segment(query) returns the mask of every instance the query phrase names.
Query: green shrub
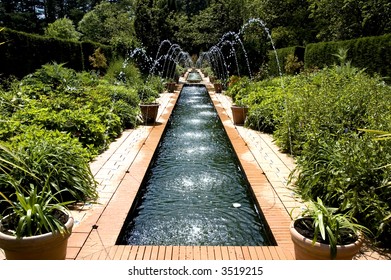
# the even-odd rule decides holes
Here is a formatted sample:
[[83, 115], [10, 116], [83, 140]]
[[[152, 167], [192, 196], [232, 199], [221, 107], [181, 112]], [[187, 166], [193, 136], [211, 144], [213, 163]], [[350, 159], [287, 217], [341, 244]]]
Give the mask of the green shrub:
[[226, 94], [232, 98], [233, 103], [238, 104], [243, 104], [245, 100], [248, 96], [250, 93], [252, 85], [251, 80], [247, 77], [243, 76], [245, 77], [236, 78], [236, 76], [230, 77], [236, 81], [229, 83], [228, 89], [226, 90]]
[[[39, 125], [48, 129], [68, 132], [79, 139], [83, 146], [89, 148], [91, 152], [96, 155], [106, 148], [109, 143], [121, 133], [124, 127], [134, 127], [136, 123], [139, 100], [136, 89], [123, 85], [113, 85], [106, 81], [99, 79], [95, 73], [78, 73], [59, 64], [43, 65], [43, 67], [20, 81], [19, 86], [2, 97], [11, 100], [23, 100], [14, 103], [19, 105], [7, 109], [13, 111], [7, 124], [0, 124], [0, 137], [4, 139], [18, 133], [17, 129], [18, 123]], [[123, 105], [118, 106], [114, 103], [120, 100], [124, 101], [129, 107], [125, 109]]]
[[352, 66], [362, 69], [366, 69], [369, 74], [374, 74], [376, 73], [384, 77], [391, 77], [391, 68], [389, 63], [385, 63], [385, 61], [390, 61], [391, 55], [391, 34], [374, 37], [367, 37], [351, 40], [332, 42], [312, 43], [307, 45], [306, 47], [304, 60], [306, 69], [321, 68], [338, 63], [338, 59], [333, 54], [337, 53], [340, 48], [349, 49], [349, 54], [348, 59], [352, 61]]
[[153, 76], [149, 76], [148, 80], [145, 82], [158, 93], [163, 93], [165, 89], [165, 87], [164, 78], [163, 80], [160, 76], [152, 75]]
[[255, 83], [251, 88], [251, 90], [246, 99], [245, 103], [250, 105], [250, 107], [245, 125], [256, 130], [262, 131], [267, 133], [271, 133], [275, 130], [279, 123], [279, 116], [284, 113], [284, 108], [285, 92], [282, 90], [279, 79], [274, 79], [270, 80], [266, 80]]
[[21, 80], [21, 89], [23, 93], [27, 94], [32, 98], [40, 99], [40, 95], [48, 95], [54, 92], [58, 91], [62, 93], [77, 94], [82, 91], [82, 84], [80, 79], [75, 70], [64, 67], [64, 64], [51, 63], [43, 65], [33, 73], [28, 75]]
[[144, 103], [148, 103], [155, 102], [156, 98], [160, 97], [159, 96], [159, 92], [155, 89], [153, 88], [151, 84], [141, 84], [137, 86], [137, 92], [141, 102]]
[[100, 48], [109, 62], [114, 54], [111, 47], [105, 46], [97, 43], [89, 42], [76, 42], [69, 40], [58, 39], [15, 31], [5, 28], [0, 34], [0, 42], [6, 42], [1, 46], [0, 59], [0, 73], [6, 76], [14, 76], [21, 78], [33, 72], [38, 69], [43, 65], [48, 63], [55, 62], [59, 64], [65, 63], [67, 67], [78, 71], [91, 70], [90, 64], [88, 58], [93, 54], [95, 49]]
[[123, 59], [117, 59], [109, 63], [105, 76], [106, 80], [113, 84], [120, 82], [127, 85], [134, 86], [142, 82], [141, 75], [139, 70], [134, 63], [126, 61]]
[[102, 54], [101, 48], [97, 48], [91, 56], [89, 56], [89, 60], [93, 68], [98, 70], [99, 71], [103, 71], [108, 67], [107, 62], [107, 60], [103, 53]]
[[[61, 201], [66, 201], [73, 200], [82, 201], [96, 198], [96, 184], [89, 168], [89, 161], [90, 155], [88, 151], [82, 147], [78, 141], [67, 134], [56, 131], [49, 131], [35, 126], [25, 127], [23, 133], [13, 137], [5, 144], [18, 158], [22, 160], [24, 170], [12, 167], [8, 174], [15, 178], [19, 178], [18, 183], [21, 188], [28, 190], [31, 184], [38, 186], [43, 186], [44, 182], [51, 181], [50, 187], [53, 194], [61, 191], [60, 195]], [[5, 194], [14, 192], [0, 179], [0, 190]], [[5, 157], [12, 163], [16, 159], [11, 157]]]
[[138, 107], [133, 107], [129, 105], [129, 104], [122, 100], [119, 100], [114, 102], [114, 106], [113, 111], [121, 120], [121, 121], [123, 128], [133, 128], [137, 125], [138, 121], [138, 114], [139, 112]]
[[[276, 77], [280, 76], [279, 70], [282, 74], [286, 73], [291, 74], [290, 71], [293, 72], [294, 73], [301, 69], [301, 63], [304, 63], [305, 48], [297, 46], [295, 47], [290, 47], [278, 49], [276, 50], [280, 69], [277, 63], [276, 53], [273, 51], [269, 51], [268, 56], [269, 75]], [[293, 71], [292, 70], [292, 62], [290, 61], [290, 57], [296, 57], [297, 61], [297, 64]], [[288, 69], [289, 71], [287, 71], [287, 67]]]
[[50, 37], [75, 41], [78, 41], [81, 35], [79, 32], [77, 32], [72, 20], [65, 17], [66, 18], [60, 18], [51, 23], [50, 22], [45, 30], [45, 35]]
[[116, 101], [121, 100], [133, 107], [137, 107], [140, 101], [137, 92], [136, 88], [122, 85], [117, 85], [109, 84], [111, 83], [105, 81], [101, 81], [99, 85], [97, 87], [97, 94], [102, 94], [109, 97], [111, 101]]
[[391, 214], [391, 204], [389, 198], [391, 194], [390, 182], [391, 176], [390, 166], [384, 167], [391, 161], [391, 147], [390, 143], [372, 141], [369, 137], [354, 133], [336, 140], [331, 137], [315, 138], [306, 142], [302, 155], [298, 157], [296, 171], [297, 177], [292, 177], [299, 193], [306, 199], [320, 197], [331, 206], [338, 207], [345, 211], [349, 210], [353, 212], [358, 220], [367, 227], [385, 244], [389, 244], [391, 229], [390, 224], [384, 224], [385, 218]]
[[[382, 242], [387, 246], [390, 242], [391, 225], [390, 220], [391, 212], [390, 189], [391, 183], [391, 141], [374, 141], [363, 128], [386, 131], [391, 131], [391, 116], [388, 111], [391, 106], [391, 88], [380, 78], [376, 76], [372, 77], [351, 64], [342, 50], [335, 58], [340, 64], [318, 71], [302, 73], [296, 76], [284, 77], [283, 82], [284, 86], [279, 86], [280, 79], [276, 78], [259, 82], [253, 82], [243, 88], [246, 103], [250, 106], [249, 114], [246, 124], [253, 128], [273, 133], [274, 139], [281, 149], [294, 155], [297, 160], [297, 166], [291, 175], [291, 181], [303, 198], [315, 200], [320, 197], [326, 205], [338, 207], [344, 211], [352, 211], [359, 222], [367, 227], [374, 233], [377, 240]], [[241, 91], [236, 89], [237, 94]]]
[[123, 85], [113, 85], [107, 82], [102, 81], [96, 89], [98, 94], [108, 96], [110, 100], [106, 101], [108, 106], [112, 109], [114, 114], [115, 114], [120, 118], [123, 128], [132, 128], [136, 126], [137, 122], [138, 111], [140, 100], [138, 96], [137, 89], [135, 88]]
[[390, 89], [378, 78], [372, 78], [362, 72], [352, 69], [346, 70], [348, 66], [336, 66], [318, 72], [300, 75], [291, 79], [285, 86], [286, 98], [286, 121], [281, 121], [281, 124], [275, 132], [276, 141], [284, 150], [291, 151], [295, 154], [300, 154], [302, 149], [301, 144], [321, 133], [326, 132], [337, 138], [347, 132], [355, 131], [359, 128], [374, 127], [381, 129], [388, 125], [384, 118], [388, 115], [380, 115], [379, 112], [387, 112], [386, 105], [391, 101], [387, 93]]

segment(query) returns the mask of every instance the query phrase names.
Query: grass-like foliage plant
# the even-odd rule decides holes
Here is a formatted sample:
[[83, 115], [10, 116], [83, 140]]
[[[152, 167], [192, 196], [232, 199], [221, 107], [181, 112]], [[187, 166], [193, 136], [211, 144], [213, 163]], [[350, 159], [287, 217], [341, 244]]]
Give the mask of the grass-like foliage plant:
[[21, 190], [17, 187], [13, 195], [17, 198], [14, 200], [10, 200], [2, 193], [0, 193], [4, 200], [11, 205], [7, 208], [6, 207], [5, 213], [11, 213], [4, 218], [0, 226], [0, 230], [4, 233], [13, 235], [18, 238], [38, 235], [51, 232], [65, 234], [67, 231], [65, 224], [68, 218], [67, 210], [64, 206], [72, 202], [59, 202], [55, 195], [51, 193], [50, 189], [46, 190], [30, 185], [31, 189], [26, 191]]
[[[7, 205], [4, 209], [3, 213], [0, 217], [2, 220], [0, 224], [0, 231], [6, 234], [14, 235], [18, 238], [38, 235], [50, 232], [58, 232], [62, 234], [67, 232], [65, 225], [68, 219], [68, 214], [66, 205], [71, 203], [71, 201], [61, 202], [58, 200], [57, 195], [52, 193], [50, 185], [52, 176], [47, 177], [47, 180], [43, 182], [43, 185], [37, 185], [31, 184], [28, 186], [21, 184], [19, 177], [14, 175], [11, 171], [18, 170], [24, 173], [28, 173], [31, 178], [36, 176], [28, 171], [29, 168], [24, 160], [5, 147], [0, 145], [0, 169], [1, 173], [0, 180], [3, 186], [8, 184], [7, 194], [0, 192], [1, 201]], [[37, 182], [40, 179], [35, 178]]]
[[308, 238], [312, 238], [312, 243], [318, 242], [328, 244], [330, 245], [330, 255], [332, 259], [335, 259], [337, 252], [337, 245], [345, 245], [353, 243], [363, 236], [364, 233], [369, 233], [368, 229], [357, 223], [357, 222], [350, 212], [340, 213], [338, 208], [328, 207], [324, 205], [323, 201], [318, 197], [316, 201], [310, 200], [307, 205], [307, 207], [302, 213], [302, 218], [296, 221], [297, 226], [301, 229], [302, 234]]

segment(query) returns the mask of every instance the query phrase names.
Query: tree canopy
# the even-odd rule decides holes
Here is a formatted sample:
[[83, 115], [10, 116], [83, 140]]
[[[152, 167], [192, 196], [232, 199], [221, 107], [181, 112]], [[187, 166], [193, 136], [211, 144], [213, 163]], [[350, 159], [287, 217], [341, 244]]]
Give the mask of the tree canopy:
[[82, 34], [82, 39], [98, 42], [103, 44], [112, 45], [118, 48], [131, 48], [135, 46], [134, 15], [133, 0], [123, 0], [121, 1], [112, 3], [103, 1], [92, 10], [85, 14], [81, 21], [78, 24], [78, 29]]
[[80, 33], [76, 31], [75, 27], [73, 23], [70, 19], [66, 18], [60, 18], [53, 22], [54, 23], [49, 23], [48, 26], [45, 30], [45, 35], [56, 38], [61, 39], [75, 40], [76, 42], [80, 37]]
[[[114, 46], [123, 51], [136, 47], [142, 47], [151, 58], [156, 52], [160, 44], [165, 40], [178, 44], [189, 53], [196, 54], [207, 50], [217, 44], [224, 34], [231, 32], [240, 32], [241, 27], [254, 17], [262, 19], [273, 39], [276, 48], [303, 45], [314, 42], [340, 40], [387, 34], [391, 32], [391, 2], [386, 0], [211, 0], [44, 0], [1, 0], [0, 5], [0, 26], [8, 27], [15, 30], [41, 34], [47, 33], [51, 24], [65, 18], [71, 20], [81, 34], [81, 40], [90, 40]], [[245, 36], [240, 37], [245, 47], [257, 61], [262, 61], [263, 49], [271, 47], [263, 30], [253, 28], [247, 31]], [[68, 29], [63, 25], [57, 26], [57, 37], [65, 36]], [[243, 60], [243, 54], [239, 54], [239, 60]], [[231, 50], [240, 46], [231, 45]], [[234, 44], [233, 39], [226, 44]]]

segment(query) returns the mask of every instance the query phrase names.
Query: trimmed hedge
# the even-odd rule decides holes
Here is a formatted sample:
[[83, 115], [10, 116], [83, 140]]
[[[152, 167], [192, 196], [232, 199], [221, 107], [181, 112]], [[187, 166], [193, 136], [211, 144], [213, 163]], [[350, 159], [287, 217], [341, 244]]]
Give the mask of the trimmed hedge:
[[[296, 46], [294, 47], [289, 47], [276, 50], [280, 66], [281, 71], [284, 75], [285, 71], [285, 66], [287, 61], [287, 57], [292, 54], [297, 57], [299, 61], [304, 61], [305, 47]], [[279, 76], [279, 71], [274, 51], [270, 51], [268, 52], [268, 56], [269, 74], [272, 76]]]
[[28, 74], [32, 73], [43, 65], [51, 62], [62, 63], [66, 63], [66, 67], [79, 71], [88, 70], [92, 69], [88, 58], [94, 53], [94, 50], [100, 47], [108, 60], [113, 56], [113, 52], [111, 48], [97, 43], [89, 42], [78, 42], [66, 40], [62, 40], [21, 32], [15, 31], [5, 28], [0, 34], [0, 42], [7, 42], [0, 46], [0, 73], [7, 76], [13, 75], [19, 78], [23, 77]]
[[361, 69], [365, 68], [368, 73], [372, 74], [377, 73], [384, 77], [391, 77], [391, 34], [381, 36], [361, 38], [343, 41], [315, 43], [308, 44], [306, 47], [304, 60], [306, 69], [316, 68], [321, 68], [339, 63], [338, 58], [334, 56], [340, 48], [348, 49], [348, 60], [351, 60], [353, 66]]

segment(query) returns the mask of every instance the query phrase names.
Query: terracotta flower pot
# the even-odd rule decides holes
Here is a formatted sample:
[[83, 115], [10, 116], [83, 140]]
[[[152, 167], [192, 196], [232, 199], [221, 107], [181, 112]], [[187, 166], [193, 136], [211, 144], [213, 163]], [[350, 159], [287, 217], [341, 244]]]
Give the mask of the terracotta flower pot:
[[222, 91], [222, 84], [220, 83], [214, 83], [214, 88], [216, 93], [221, 93]]
[[175, 91], [176, 87], [176, 83], [174, 82], [170, 82], [166, 83], [166, 85], [167, 91], [171, 93]]
[[155, 123], [157, 117], [158, 111], [158, 109], [160, 105], [159, 103], [152, 103], [148, 104], [140, 104], [141, 113], [143, 121], [147, 124], [154, 123]]
[[40, 235], [28, 237], [18, 238], [14, 236], [6, 234], [0, 231], [0, 246], [4, 251], [7, 260], [64, 260], [66, 256], [68, 240], [72, 232], [74, 220], [68, 213], [68, 220], [65, 225], [68, 231], [68, 232], [63, 235], [59, 233], [48, 233]]
[[[295, 256], [297, 260], [331, 260], [330, 250], [330, 246], [327, 244], [316, 242], [312, 245], [312, 239], [307, 238], [299, 233], [296, 229], [294, 225], [296, 221], [292, 221], [290, 225], [290, 230], [291, 238], [294, 244]], [[351, 260], [359, 251], [362, 244], [362, 239], [359, 238], [356, 242], [346, 245], [337, 245], [337, 254], [335, 259], [340, 260]]]
[[248, 109], [248, 107], [243, 106], [239, 106], [233, 105], [232, 107], [231, 105], [231, 109], [233, 117], [233, 121], [235, 125], [243, 125], [245, 121], [247, 115]]

